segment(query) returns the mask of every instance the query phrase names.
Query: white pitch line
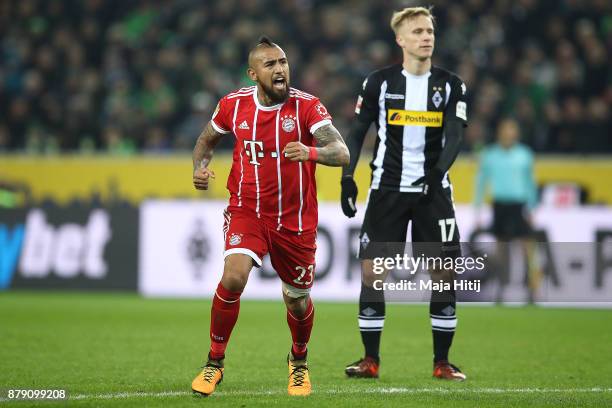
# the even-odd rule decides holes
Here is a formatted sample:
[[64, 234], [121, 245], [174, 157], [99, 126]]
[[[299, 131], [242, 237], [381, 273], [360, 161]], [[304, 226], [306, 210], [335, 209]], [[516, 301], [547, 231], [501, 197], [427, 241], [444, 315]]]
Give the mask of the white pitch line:
[[68, 400], [78, 400], [101, 399], [125, 399], [143, 397], [169, 397], [189, 395], [191, 394], [191, 392], [183, 391], [163, 391], [161, 392], [125, 392], [117, 393], [95, 394], [79, 394], [72, 396], [70, 394]]
[[592, 388], [564, 389], [523, 388], [516, 388], [512, 389], [502, 388], [461, 388], [457, 389], [433, 388], [422, 388], [418, 389], [402, 388], [390, 388], [368, 389], [361, 391], [367, 393], [396, 393], [405, 394], [429, 393], [452, 394], [456, 393], [491, 394], [522, 393], [568, 393], [572, 392], [581, 393], [601, 393], [612, 392], [612, 388], [605, 388], [596, 387]]
[[[379, 388], [373, 388], [367, 389], [361, 388], [348, 387], [344, 388], [337, 388], [317, 390], [315, 387], [312, 394], [334, 395], [357, 394], [361, 393], [372, 394], [487, 394], [514, 394], [531, 393], [535, 394], [540, 393], [608, 393], [612, 392], [612, 388], [597, 387], [589, 388], [562, 389], [558, 388], [551, 389], [543, 388], [460, 388], [456, 389], [436, 388], [403, 388], [399, 387]], [[143, 392], [96, 394], [81, 394], [69, 397], [71, 399], [122, 399], [140, 397], [167, 397], [191, 395], [193, 392], [185, 391], [167, 391], [163, 392]], [[250, 391], [242, 390], [222, 391], [220, 390], [213, 395], [220, 396], [261, 396], [284, 395], [286, 390]]]
[[[415, 388], [393, 387], [369, 388], [344, 387], [336, 388], [313, 390], [313, 395], [335, 395], [360, 394], [540, 394], [589, 393], [612, 393], [612, 388], [601, 387], [564, 389], [558, 388], [459, 388], [455, 389], [449, 388]], [[192, 391], [162, 391], [160, 392], [129, 392], [69, 395], [68, 400], [110, 400], [115, 399], [150, 398], [192, 396]], [[264, 396], [285, 395], [286, 390], [271, 390], [249, 391], [243, 390], [219, 391], [214, 394], [215, 397], [230, 396]], [[0, 398], [0, 402], [14, 401], [6, 398]]]

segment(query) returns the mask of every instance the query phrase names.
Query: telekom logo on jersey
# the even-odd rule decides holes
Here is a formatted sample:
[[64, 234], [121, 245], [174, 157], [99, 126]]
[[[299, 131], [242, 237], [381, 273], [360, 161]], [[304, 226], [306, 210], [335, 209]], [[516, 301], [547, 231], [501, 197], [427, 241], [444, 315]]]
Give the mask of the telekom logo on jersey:
[[263, 142], [254, 140], [244, 140], [244, 147], [247, 155], [250, 159], [249, 163], [254, 165], [258, 165], [262, 164], [257, 161], [257, 158], [264, 158], [263, 147]]
[[[255, 165], [261, 165], [261, 163], [257, 161], [257, 158], [263, 158], [264, 154], [263, 141], [251, 140], [244, 140], [243, 143], [246, 154], [250, 159], [249, 163]], [[270, 153], [272, 158], [277, 158], [279, 154], [275, 151]]]

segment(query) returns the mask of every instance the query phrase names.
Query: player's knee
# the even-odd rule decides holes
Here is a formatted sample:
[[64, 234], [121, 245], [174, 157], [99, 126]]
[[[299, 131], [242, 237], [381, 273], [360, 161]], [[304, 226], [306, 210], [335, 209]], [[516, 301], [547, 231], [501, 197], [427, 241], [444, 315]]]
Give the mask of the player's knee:
[[366, 286], [373, 287], [375, 281], [378, 280], [383, 279], [380, 274], [374, 273], [374, 269], [373, 260], [366, 259], [361, 262], [362, 279], [362, 283]]
[[292, 315], [298, 317], [302, 317], [306, 313], [308, 306], [309, 295], [302, 296], [297, 298], [284, 295], [284, 299], [285, 303], [288, 310]]
[[290, 285], [284, 282], [282, 286], [283, 294], [283, 298], [286, 305], [287, 309], [293, 316], [300, 317], [304, 315], [307, 311], [310, 297], [310, 288], [297, 288]]
[[222, 283], [225, 288], [231, 291], [243, 291], [248, 280], [248, 276], [252, 266], [252, 259], [245, 255], [236, 256], [230, 255], [225, 260], [225, 264], [222, 279]]
[[223, 286], [229, 291], [238, 292], [242, 292], [245, 287], [247, 282], [247, 278], [242, 276], [224, 273], [221, 281]]

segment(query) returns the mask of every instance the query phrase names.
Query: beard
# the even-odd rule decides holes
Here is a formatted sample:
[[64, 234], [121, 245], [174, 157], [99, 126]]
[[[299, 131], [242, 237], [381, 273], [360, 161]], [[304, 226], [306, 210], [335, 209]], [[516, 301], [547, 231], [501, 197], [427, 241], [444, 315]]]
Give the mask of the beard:
[[284, 90], [280, 90], [266, 84], [260, 82], [261, 87], [267, 97], [275, 104], [281, 103], [287, 100], [289, 96], [290, 88], [289, 82], [286, 82]]

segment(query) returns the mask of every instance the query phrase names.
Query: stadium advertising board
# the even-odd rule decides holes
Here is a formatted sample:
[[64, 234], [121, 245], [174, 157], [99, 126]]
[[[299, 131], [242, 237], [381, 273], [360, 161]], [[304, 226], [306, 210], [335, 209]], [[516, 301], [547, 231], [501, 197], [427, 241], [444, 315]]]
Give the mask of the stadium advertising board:
[[[147, 296], [176, 296], [209, 297], [214, 291], [223, 271], [223, 210], [226, 204], [220, 201], [147, 201], [141, 206], [139, 291]], [[601, 207], [584, 207], [564, 210], [543, 207], [537, 211], [534, 219], [539, 235], [537, 246], [544, 274], [541, 285], [539, 299], [549, 302], [601, 302], [612, 301], [612, 214], [612, 209]], [[353, 220], [343, 217], [337, 204], [320, 203], [316, 276], [313, 294], [316, 298], [331, 300], [354, 300], [358, 298], [360, 286], [360, 267], [356, 256], [359, 243], [359, 232], [363, 208]], [[493, 262], [485, 262], [488, 267], [481, 271], [473, 267], [465, 273], [464, 278], [482, 283], [477, 296], [466, 296], [462, 300], [483, 301], [499, 300], [521, 302], [526, 300], [526, 284], [521, 262], [520, 248], [511, 247], [510, 275], [504, 285], [502, 298], [498, 298], [499, 292], [494, 269], [498, 266]], [[457, 217], [462, 240], [471, 242], [464, 244], [464, 255], [479, 256], [492, 251], [489, 234], [478, 228], [472, 207], [458, 206]], [[281, 285], [268, 260], [264, 258], [264, 267], [252, 269], [244, 298], [275, 299], [280, 297]], [[390, 298], [399, 301], [417, 301], [428, 300], [427, 290], [415, 290]], [[487, 225], [490, 213], [484, 212], [481, 225]], [[398, 280], [402, 276], [390, 276]]]
[[130, 206], [119, 206], [107, 208], [98, 208], [85, 205], [74, 205], [63, 207], [52, 205], [18, 210], [3, 210], [0, 214], [0, 290], [15, 288], [44, 289], [104, 289], [135, 290], [137, 281], [138, 209]]
[[[88, 200], [96, 196], [105, 202], [119, 198], [137, 206], [144, 199], [198, 198], [203, 195], [194, 189], [190, 178], [183, 175], [191, 170], [191, 156], [177, 155], [145, 155], [132, 157], [82, 156], [77, 155], [39, 158], [24, 156], [3, 156], [0, 174], [4, 181], [24, 187], [36, 203], [49, 197], [59, 203], [68, 203], [73, 199]], [[554, 158], [538, 157], [535, 166], [536, 179], [539, 185], [554, 183], [567, 183], [582, 186], [588, 193], [588, 202], [612, 205], [612, 192], [608, 182], [612, 177], [612, 161], [600, 158]], [[477, 168], [477, 159], [462, 154], [452, 166], [451, 175], [455, 189], [455, 202], [460, 203], [470, 203], [474, 196], [474, 184]], [[318, 166], [316, 172], [318, 197], [322, 201], [336, 201], [340, 195], [340, 186], [337, 180], [341, 176], [338, 168]], [[227, 180], [232, 164], [232, 155], [215, 153], [215, 172], [218, 180]], [[355, 172], [355, 180], [360, 187], [370, 185], [371, 169], [366, 161], [360, 161]], [[210, 188], [204, 195], [208, 198], [222, 200], [227, 199], [228, 194], [224, 183], [211, 183]], [[364, 203], [365, 193], [357, 198]]]

